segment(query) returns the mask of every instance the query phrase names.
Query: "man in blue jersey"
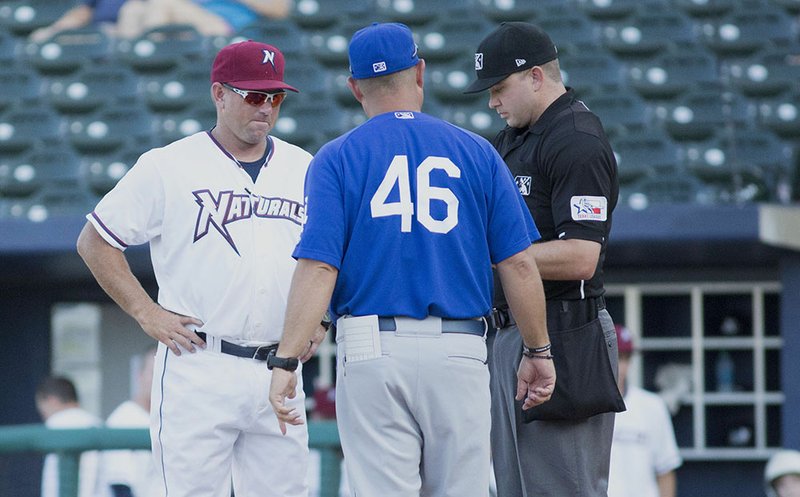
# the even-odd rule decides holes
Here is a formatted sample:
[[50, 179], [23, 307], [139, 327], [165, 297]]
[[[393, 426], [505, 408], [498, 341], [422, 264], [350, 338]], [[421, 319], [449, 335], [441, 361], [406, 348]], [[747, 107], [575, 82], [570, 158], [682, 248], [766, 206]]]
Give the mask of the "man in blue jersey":
[[[549, 400], [555, 385], [555, 372], [549, 351], [541, 279], [530, 252], [531, 242], [540, 237], [503, 161], [487, 140], [421, 112], [425, 64], [418, 56], [410, 29], [400, 23], [373, 24], [356, 32], [350, 43], [350, 88], [370, 120], [324, 146], [312, 161], [307, 177], [307, 223], [293, 256], [299, 259], [290, 292], [283, 338], [272, 365], [291, 364], [303, 353], [328, 304], [337, 329], [337, 417], [350, 485], [355, 496], [488, 496], [490, 463], [490, 399], [485, 335], [492, 301], [492, 264], [496, 266], [529, 353], [519, 364], [517, 398], [524, 410]], [[283, 403], [294, 394], [294, 375], [275, 368], [269, 396], [281, 424], [302, 424], [300, 413]]]

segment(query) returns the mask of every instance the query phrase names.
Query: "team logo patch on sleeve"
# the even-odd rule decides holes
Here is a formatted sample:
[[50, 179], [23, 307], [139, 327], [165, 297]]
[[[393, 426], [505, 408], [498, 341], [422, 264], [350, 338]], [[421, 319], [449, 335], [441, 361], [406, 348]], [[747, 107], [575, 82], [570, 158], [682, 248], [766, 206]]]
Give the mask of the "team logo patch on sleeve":
[[530, 196], [532, 180], [531, 176], [515, 176], [515, 182], [520, 192], [524, 196]]
[[571, 198], [572, 212], [572, 219], [576, 221], [607, 221], [607, 198], [599, 196], [574, 196]]

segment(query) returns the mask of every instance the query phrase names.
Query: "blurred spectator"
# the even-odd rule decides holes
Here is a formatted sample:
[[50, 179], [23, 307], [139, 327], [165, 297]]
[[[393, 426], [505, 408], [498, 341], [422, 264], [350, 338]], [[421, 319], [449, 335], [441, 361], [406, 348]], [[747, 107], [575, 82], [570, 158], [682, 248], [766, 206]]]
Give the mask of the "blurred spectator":
[[68, 10], [58, 19], [50, 25], [34, 30], [29, 36], [29, 40], [39, 43], [49, 39], [56, 34], [64, 30], [82, 28], [88, 26], [96, 26], [113, 35], [121, 6], [127, 0], [82, 0], [79, 4]]
[[770, 458], [765, 467], [764, 476], [767, 497], [800, 497], [800, 451], [794, 450], [783, 450], [776, 453]]
[[[161, 481], [156, 472], [155, 462], [151, 450], [116, 450], [103, 453], [102, 475], [100, 481], [111, 497], [157, 497], [165, 494], [159, 483]], [[130, 399], [119, 405], [109, 416], [105, 425], [110, 428], [149, 428], [151, 389], [155, 356], [158, 347], [153, 346], [144, 353], [134, 358], [135, 377], [132, 395]]]
[[625, 326], [615, 325], [618, 343], [619, 359], [618, 387], [623, 395], [627, 410], [616, 415], [614, 433], [611, 453], [608, 497], [675, 497], [677, 485], [675, 470], [683, 463], [679, 453], [671, 420], [666, 404], [658, 395], [632, 385], [627, 384], [626, 380], [634, 347], [632, 334]]
[[151, 28], [172, 24], [188, 24], [193, 26], [202, 34], [208, 36], [229, 36], [248, 24], [257, 21], [260, 17], [285, 18], [289, 15], [290, 0], [127, 0], [120, 10], [117, 34], [125, 38], [135, 38]]
[[[68, 378], [55, 376], [45, 378], [38, 386], [35, 395], [36, 408], [44, 421], [46, 427], [56, 429], [99, 427], [102, 423], [100, 419], [80, 407], [75, 386]], [[96, 497], [98, 493], [98, 477], [99, 453], [95, 451], [88, 451], [81, 455], [79, 466], [79, 497]], [[56, 454], [48, 454], [45, 458], [42, 479], [41, 497], [59, 497], [58, 457]]]

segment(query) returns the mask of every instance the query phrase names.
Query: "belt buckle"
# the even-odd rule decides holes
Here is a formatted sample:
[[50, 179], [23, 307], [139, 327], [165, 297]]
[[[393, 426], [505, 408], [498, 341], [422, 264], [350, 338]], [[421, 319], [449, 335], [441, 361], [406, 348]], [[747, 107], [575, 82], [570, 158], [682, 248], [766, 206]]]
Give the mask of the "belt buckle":
[[[271, 355], [275, 355], [276, 351], [276, 348], [272, 348], [274, 345], [262, 345], [257, 347], [256, 346], [252, 359], [260, 361], [266, 361]], [[265, 349], [266, 356], [261, 356], [265, 353], [261, 349]]]

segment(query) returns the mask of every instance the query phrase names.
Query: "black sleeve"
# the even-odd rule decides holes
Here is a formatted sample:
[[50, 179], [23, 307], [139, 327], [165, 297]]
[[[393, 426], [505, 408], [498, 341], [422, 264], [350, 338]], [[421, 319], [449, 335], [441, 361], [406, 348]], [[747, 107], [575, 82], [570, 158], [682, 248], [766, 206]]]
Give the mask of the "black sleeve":
[[112, 484], [111, 487], [113, 497], [134, 497], [131, 489], [128, 485], [120, 484]]
[[[562, 239], [584, 239], [602, 243], [608, 232], [608, 217], [616, 201], [612, 192], [613, 174], [613, 155], [598, 137], [582, 133], [575, 133], [569, 142], [561, 141], [548, 150], [549, 156], [546, 161], [552, 183], [552, 212], [556, 235]], [[597, 214], [584, 214], [588, 209], [596, 209]]]

